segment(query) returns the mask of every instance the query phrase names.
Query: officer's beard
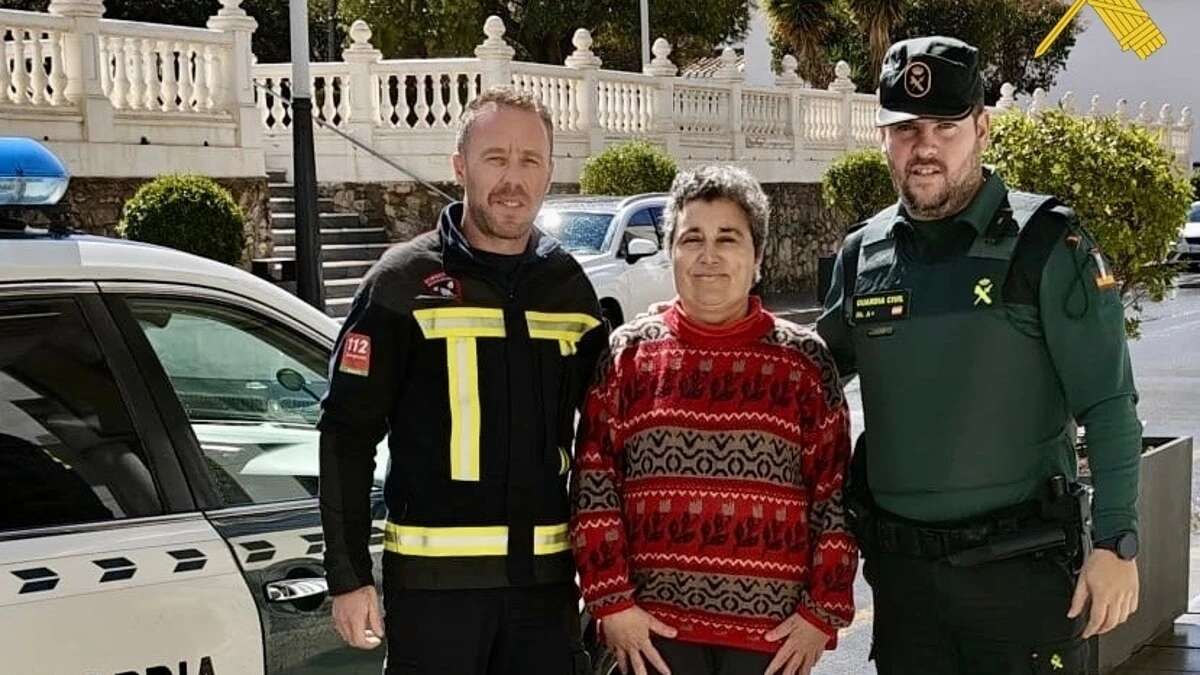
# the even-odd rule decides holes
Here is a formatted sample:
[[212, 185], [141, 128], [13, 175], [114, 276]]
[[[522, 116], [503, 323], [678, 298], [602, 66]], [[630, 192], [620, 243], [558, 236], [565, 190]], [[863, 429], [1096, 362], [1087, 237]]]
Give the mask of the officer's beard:
[[[956, 174], [950, 175], [946, 166], [940, 162], [912, 162], [900, 172], [893, 165], [892, 170], [893, 183], [901, 197], [902, 204], [909, 215], [916, 220], [938, 220], [957, 214], [967, 207], [978, 191], [983, 180], [982, 165], [982, 143], [977, 140], [969, 161]], [[910, 182], [912, 170], [920, 166], [936, 164], [945, 178], [945, 183], [942, 188], [930, 194], [918, 195], [912, 188]]]

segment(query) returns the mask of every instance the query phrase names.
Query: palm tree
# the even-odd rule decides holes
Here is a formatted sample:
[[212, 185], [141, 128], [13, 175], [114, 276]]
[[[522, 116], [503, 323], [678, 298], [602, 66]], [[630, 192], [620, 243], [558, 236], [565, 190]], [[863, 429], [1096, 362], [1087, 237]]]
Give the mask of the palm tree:
[[804, 69], [817, 67], [821, 62], [822, 49], [827, 35], [833, 23], [831, 0], [763, 0], [763, 9], [770, 20], [777, 38], [795, 50], [795, 54]]
[[906, 0], [847, 0], [850, 9], [863, 31], [868, 34], [870, 46], [870, 76], [869, 80], [873, 83], [877, 82], [883, 58], [891, 43], [890, 31], [902, 21]]

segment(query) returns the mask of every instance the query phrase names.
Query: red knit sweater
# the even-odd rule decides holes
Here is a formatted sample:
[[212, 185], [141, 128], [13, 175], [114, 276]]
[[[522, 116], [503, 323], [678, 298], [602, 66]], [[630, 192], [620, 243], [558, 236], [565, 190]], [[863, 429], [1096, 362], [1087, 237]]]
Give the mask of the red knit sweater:
[[598, 619], [636, 604], [677, 630], [679, 640], [771, 652], [781, 643], [766, 642], [763, 636], [794, 612], [832, 636], [852, 619], [857, 550], [846, 528], [841, 491], [849, 460], [849, 418], [832, 357], [814, 332], [771, 316], [754, 297], [747, 318], [717, 331], [689, 321], [677, 304], [663, 314], [634, 321], [617, 330], [586, 401], [573, 480], [572, 541], [588, 610]]

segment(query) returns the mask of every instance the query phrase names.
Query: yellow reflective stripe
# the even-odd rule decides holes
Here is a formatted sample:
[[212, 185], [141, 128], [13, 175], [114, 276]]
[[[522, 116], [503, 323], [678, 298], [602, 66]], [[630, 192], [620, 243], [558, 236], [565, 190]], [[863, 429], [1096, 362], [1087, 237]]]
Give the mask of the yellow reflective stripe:
[[451, 338], [488, 337], [504, 338], [506, 334], [502, 309], [467, 307], [444, 307], [418, 310], [413, 311], [414, 318], [420, 326], [426, 339]]
[[[478, 527], [433, 527], [403, 526], [388, 522], [385, 531], [385, 550], [409, 556], [438, 557], [502, 556], [507, 554], [508, 528], [504, 526]], [[534, 555], [544, 555], [558, 553], [570, 550], [567, 524], [534, 527]]]
[[563, 313], [525, 312], [531, 338], [536, 339], [546, 339], [576, 342], [581, 339], [584, 334], [600, 324], [599, 320], [589, 315], [580, 313]]
[[480, 451], [479, 446], [481, 418], [478, 389], [478, 371], [476, 342], [475, 338], [446, 338], [447, 365], [451, 422], [450, 452], [451, 480], [480, 481]]
[[570, 467], [570, 457], [565, 448], [560, 447], [558, 448], [560, 455], [560, 468], [559, 475], [565, 475], [568, 471]]

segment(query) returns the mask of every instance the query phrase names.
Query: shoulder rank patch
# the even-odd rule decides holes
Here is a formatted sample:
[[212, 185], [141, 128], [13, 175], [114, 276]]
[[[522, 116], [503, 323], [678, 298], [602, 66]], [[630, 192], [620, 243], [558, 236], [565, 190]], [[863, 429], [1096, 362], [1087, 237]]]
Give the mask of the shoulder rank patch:
[[1101, 253], [1097, 248], [1092, 248], [1090, 253], [1096, 265], [1096, 271], [1095, 282], [1098, 290], [1105, 291], [1116, 287], [1117, 283], [1115, 278], [1108, 269]]
[[339, 371], [346, 373], [365, 377], [369, 375], [371, 356], [371, 338], [366, 335], [352, 332], [346, 335], [341, 358], [339, 364]]
[[461, 300], [462, 296], [462, 289], [459, 280], [443, 272], [438, 272], [424, 279], [424, 284], [426, 288], [427, 292], [437, 297], [456, 300]]

